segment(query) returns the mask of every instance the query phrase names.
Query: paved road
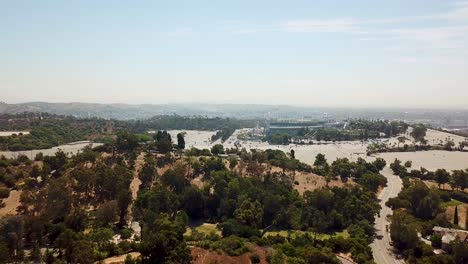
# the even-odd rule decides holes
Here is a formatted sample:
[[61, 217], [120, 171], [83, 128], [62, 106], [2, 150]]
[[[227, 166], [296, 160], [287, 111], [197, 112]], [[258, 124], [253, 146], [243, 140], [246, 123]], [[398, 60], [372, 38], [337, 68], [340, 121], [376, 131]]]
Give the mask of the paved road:
[[382, 208], [380, 212], [380, 216], [376, 220], [375, 225], [376, 233], [377, 237], [371, 245], [375, 262], [379, 264], [384, 264], [405, 263], [402, 259], [397, 257], [392, 251], [393, 247], [389, 245], [390, 239], [390, 234], [386, 231], [386, 227], [389, 223], [386, 218], [387, 216], [392, 214], [392, 210], [388, 207], [384, 205], [389, 199], [398, 195], [402, 188], [402, 181], [399, 177], [394, 175], [389, 167], [385, 167], [382, 171], [381, 174], [385, 176], [388, 180], [387, 187], [380, 193], [379, 198], [381, 200], [380, 204]]

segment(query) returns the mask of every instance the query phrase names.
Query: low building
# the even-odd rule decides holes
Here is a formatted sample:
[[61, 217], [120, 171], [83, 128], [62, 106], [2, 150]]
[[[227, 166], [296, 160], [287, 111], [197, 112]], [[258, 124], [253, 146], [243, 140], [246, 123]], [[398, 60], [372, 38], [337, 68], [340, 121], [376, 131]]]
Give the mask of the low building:
[[437, 226], [436, 225], [433, 229], [434, 234], [439, 235], [441, 238], [442, 245], [442, 249], [446, 250], [450, 243], [458, 238], [459, 240], [464, 242], [468, 242], [468, 231], [459, 229], [446, 228]]

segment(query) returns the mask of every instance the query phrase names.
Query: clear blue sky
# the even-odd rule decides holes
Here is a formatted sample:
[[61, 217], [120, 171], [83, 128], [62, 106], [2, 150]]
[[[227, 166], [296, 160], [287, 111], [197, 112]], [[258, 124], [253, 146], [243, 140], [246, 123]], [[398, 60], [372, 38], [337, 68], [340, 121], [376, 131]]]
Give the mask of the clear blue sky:
[[0, 5], [0, 100], [12, 103], [31, 101], [67, 102], [138, 103], [206, 102], [235, 103], [285, 104], [312, 106], [373, 106], [468, 107], [468, 2], [440, 0], [294, 1], [175, 1], [42, 1], [1, 0]]

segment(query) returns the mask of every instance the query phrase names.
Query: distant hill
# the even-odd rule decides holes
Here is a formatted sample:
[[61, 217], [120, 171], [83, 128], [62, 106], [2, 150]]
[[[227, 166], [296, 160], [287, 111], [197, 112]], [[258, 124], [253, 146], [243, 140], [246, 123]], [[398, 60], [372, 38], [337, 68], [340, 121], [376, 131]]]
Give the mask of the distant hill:
[[468, 110], [440, 109], [420, 109], [384, 108], [380, 109], [358, 108], [336, 108], [314, 107], [302, 107], [283, 105], [237, 104], [204, 104], [200, 103], [154, 104], [142, 104], [138, 105], [126, 104], [103, 104], [74, 102], [70, 103], [58, 103], [34, 102], [11, 104], [0, 102], [0, 113], [14, 114], [28, 112], [43, 112], [60, 115], [74, 116], [82, 118], [95, 117], [106, 119], [128, 120], [135, 119], [145, 119], [160, 115], [167, 115], [196, 116], [250, 119], [289, 120], [313, 120], [340, 121], [351, 118], [402, 120], [412, 123], [422, 123], [429, 124], [435, 127], [448, 127], [452, 126], [463, 127], [468, 127]]
[[32, 102], [16, 104], [9, 104], [0, 102], [0, 113], [16, 114], [26, 112], [45, 112], [54, 114], [81, 117], [97, 117], [107, 119], [117, 119], [121, 120], [138, 119], [144, 119], [159, 115], [170, 115], [175, 114], [185, 116], [204, 116], [211, 117], [250, 118], [283, 119], [296, 118], [304, 118], [304, 112], [308, 112], [310, 118], [322, 118], [322, 112], [304, 108], [289, 106], [249, 105], [223, 104], [162, 104], [158, 105], [144, 104], [139, 105], [121, 104], [106, 104], [84, 103], [75, 102], [71, 103], [60, 103]]

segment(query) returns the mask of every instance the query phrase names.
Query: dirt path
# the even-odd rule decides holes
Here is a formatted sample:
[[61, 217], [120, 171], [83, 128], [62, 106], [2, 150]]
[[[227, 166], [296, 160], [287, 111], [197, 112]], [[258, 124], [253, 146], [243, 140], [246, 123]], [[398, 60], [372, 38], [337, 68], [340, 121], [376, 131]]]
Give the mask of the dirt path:
[[20, 199], [21, 191], [13, 190], [9, 192], [11, 193], [10, 194], [9, 197], [3, 200], [4, 204], [5, 202], [5, 207], [1, 208], [0, 209], [0, 217], [2, 217], [8, 215], [15, 215], [17, 214], [16, 210], [17, 208], [20, 204]]
[[[133, 178], [130, 184], [130, 189], [132, 196], [132, 205], [135, 200], [136, 200], [140, 185], [141, 185], [141, 181], [138, 177], [138, 175], [145, 162], [144, 158], [146, 153], [142, 152], [141, 152], [135, 161], [134, 171], [133, 174]], [[129, 207], [129, 218], [128, 220], [131, 227], [132, 225], [133, 219], [132, 206], [131, 204]]]
[[136, 199], [140, 184], [141, 184], [141, 180], [138, 177], [139, 172], [145, 162], [144, 159], [145, 153], [143, 152], [141, 152], [135, 161], [135, 166], [134, 170], [133, 179], [130, 184], [130, 189], [132, 193], [132, 201], [134, 201]]

